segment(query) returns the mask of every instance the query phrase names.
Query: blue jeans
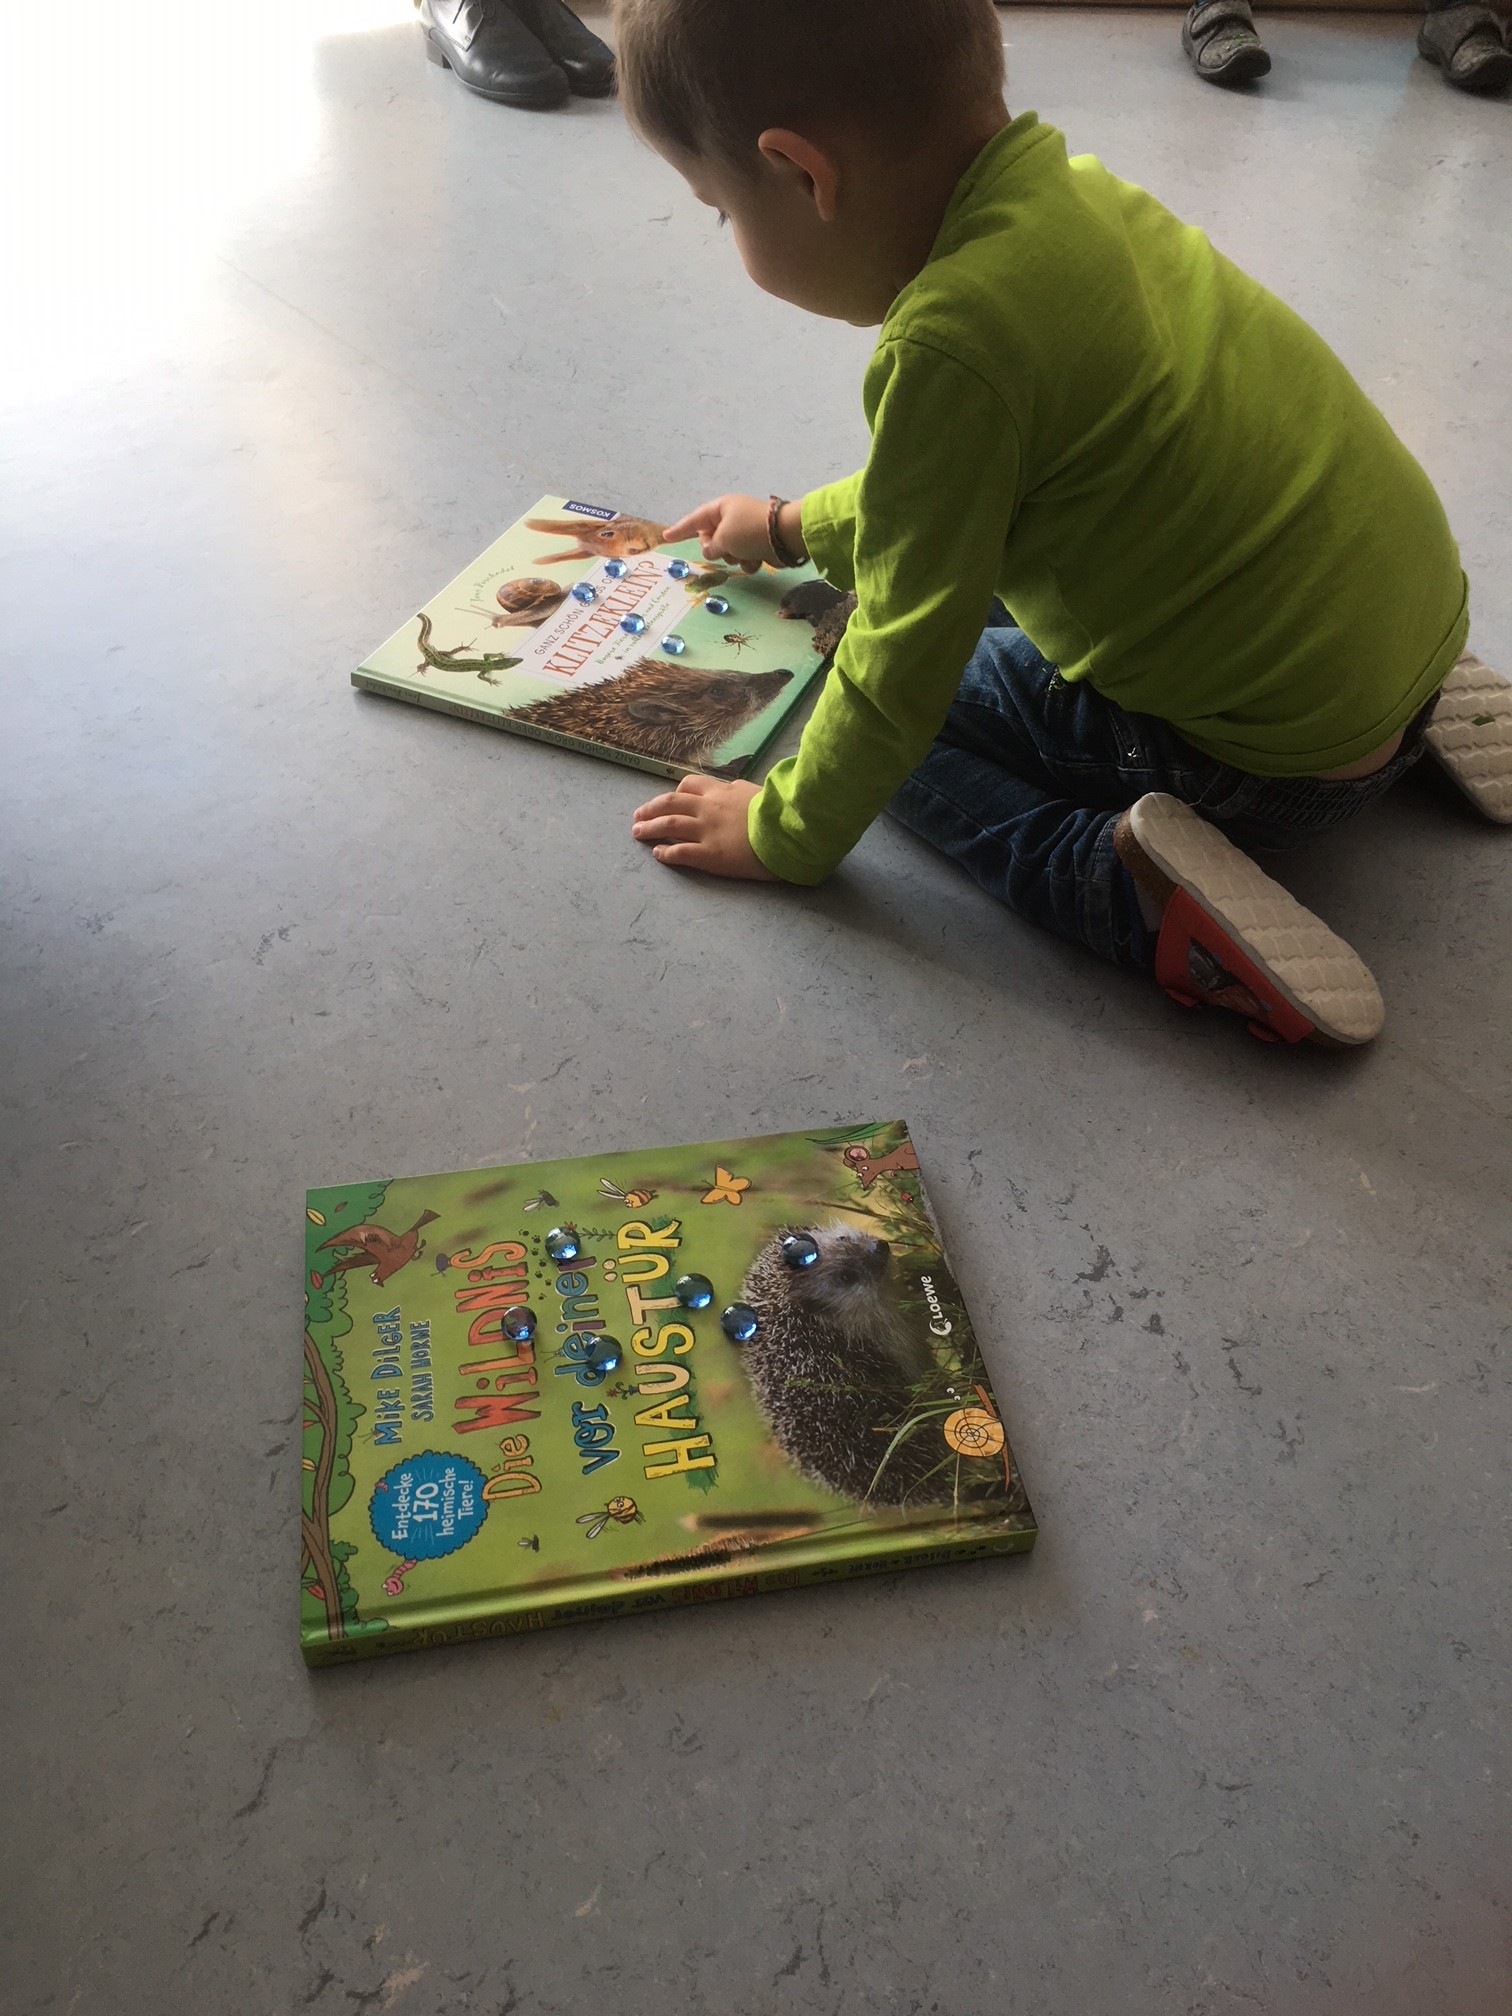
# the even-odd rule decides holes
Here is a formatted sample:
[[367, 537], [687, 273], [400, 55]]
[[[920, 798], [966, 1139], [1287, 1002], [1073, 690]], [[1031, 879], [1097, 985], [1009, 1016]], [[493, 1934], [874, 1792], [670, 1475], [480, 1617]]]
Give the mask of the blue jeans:
[[1292, 847], [1343, 822], [1384, 793], [1420, 757], [1432, 700], [1411, 723], [1392, 762], [1368, 778], [1346, 781], [1255, 776], [1202, 753], [1159, 717], [1127, 713], [1084, 681], [1065, 682], [1021, 630], [1006, 624], [985, 631], [934, 747], [887, 808], [900, 823], [961, 864], [985, 890], [1011, 909], [1118, 964], [1152, 971], [1156, 936], [1143, 922], [1132, 880], [1114, 855], [1113, 835], [1118, 815], [1147, 791], [1165, 791], [1191, 806], [1246, 851]]

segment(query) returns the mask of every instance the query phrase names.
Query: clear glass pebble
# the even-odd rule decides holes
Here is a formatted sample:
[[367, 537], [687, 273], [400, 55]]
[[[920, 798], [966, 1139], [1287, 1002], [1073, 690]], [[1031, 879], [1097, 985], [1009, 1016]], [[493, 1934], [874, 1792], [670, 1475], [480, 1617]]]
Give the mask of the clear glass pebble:
[[662, 637], [660, 649], [670, 655], [680, 655], [686, 651], [686, 642], [680, 635], [673, 633]]
[[501, 1328], [506, 1339], [512, 1342], [528, 1341], [536, 1332], [537, 1321], [534, 1311], [527, 1305], [516, 1305], [505, 1310], [500, 1318]]
[[644, 632], [647, 626], [645, 618], [637, 613], [633, 612], [622, 618], [620, 625], [621, 629], [629, 634], [638, 636]]
[[711, 594], [704, 599], [704, 607], [708, 612], [717, 616], [723, 616], [729, 613], [731, 605], [726, 597], [716, 594]]
[[584, 581], [574, 585], [570, 591], [573, 598], [584, 604], [593, 603], [597, 598], [597, 590], [591, 583]]
[[785, 1262], [791, 1269], [800, 1270], [813, 1266], [819, 1257], [818, 1243], [810, 1234], [798, 1232], [784, 1235], [780, 1242], [780, 1249]]
[[667, 565], [666, 572], [672, 578], [678, 580], [687, 579], [693, 571], [691, 566], [685, 559], [675, 558]]
[[617, 557], [607, 560], [604, 564], [604, 572], [613, 579], [621, 579], [629, 573], [629, 564], [626, 560]]
[[713, 1285], [708, 1278], [700, 1274], [691, 1273], [678, 1278], [674, 1285], [674, 1291], [678, 1300], [684, 1307], [696, 1310], [706, 1308], [713, 1300]]
[[580, 1238], [576, 1231], [564, 1228], [555, 1228], [547, 1233], [544, 1242], [545, 1251], [554, 1262], [569, 1262], [578, 1258], [583, 1250]]

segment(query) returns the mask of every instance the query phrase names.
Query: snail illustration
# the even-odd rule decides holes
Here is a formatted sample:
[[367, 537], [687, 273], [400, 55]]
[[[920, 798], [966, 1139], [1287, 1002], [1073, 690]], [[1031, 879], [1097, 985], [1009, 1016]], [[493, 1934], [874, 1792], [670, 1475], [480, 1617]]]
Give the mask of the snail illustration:
[[496, 614], [476, 602], [468, 605], [472, 613], [485, 617], [494, 628], [536, 626], [543, 623], [560, 608], [569, 593], [566, 586], [546, 577], [513, 577], [502, 583], [494, 593], [501, 612]]

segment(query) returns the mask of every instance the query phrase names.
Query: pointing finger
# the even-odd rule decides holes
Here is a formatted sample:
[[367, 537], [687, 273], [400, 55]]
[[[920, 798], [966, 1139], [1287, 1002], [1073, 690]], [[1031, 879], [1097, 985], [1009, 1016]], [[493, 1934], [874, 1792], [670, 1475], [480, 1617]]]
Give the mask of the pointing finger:
[[698, 534], [705, 535], [716, 525], [720, 516], [720, 509], [717, 501], [700, 505], [664, 530], [662, 543], [675, 543]]

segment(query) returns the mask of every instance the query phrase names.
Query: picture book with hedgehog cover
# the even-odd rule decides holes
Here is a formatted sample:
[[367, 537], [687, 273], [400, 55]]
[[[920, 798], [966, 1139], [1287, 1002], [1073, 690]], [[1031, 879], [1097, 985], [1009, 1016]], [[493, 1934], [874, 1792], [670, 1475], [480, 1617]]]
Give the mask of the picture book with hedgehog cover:
[[659, 522], [601, 505], [547, 496], [371, 655], [351, 677], [359, 687], [676, 778], [692, 772], [744, 778], [829, 660], [854, 600], [816, 578], [813, 568], [751, 574], [703, 561], [696, 539], [668, 547]]
[[648, 1151], [326, 1187], [309, 1192], [306, 1211], [300, 1618], [301, 1648], [312, 1665], [1029, 1548], [1037, 1530], [969, 1317], [939, 1240], [906, 1124], [894, 1121]]

